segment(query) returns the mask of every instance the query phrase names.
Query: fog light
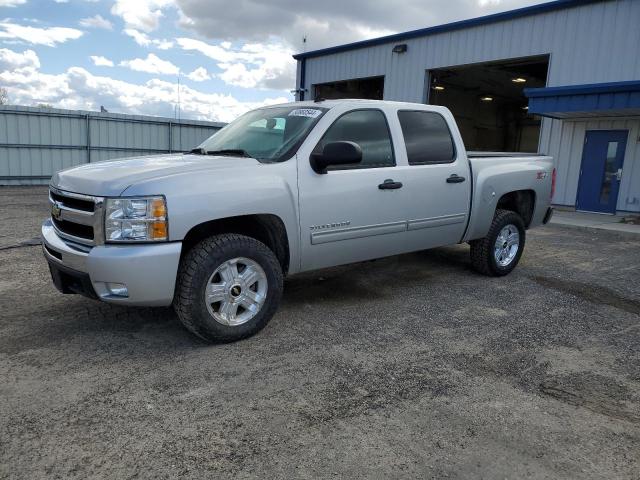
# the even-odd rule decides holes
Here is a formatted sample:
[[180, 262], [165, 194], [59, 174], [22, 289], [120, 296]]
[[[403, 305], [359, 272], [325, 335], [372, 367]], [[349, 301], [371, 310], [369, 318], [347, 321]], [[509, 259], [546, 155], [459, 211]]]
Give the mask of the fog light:
[[119, 283], [106, 283], [106, 288], [110, 295], [122, 297], [128, 297], [128, 290], [126, 285]]

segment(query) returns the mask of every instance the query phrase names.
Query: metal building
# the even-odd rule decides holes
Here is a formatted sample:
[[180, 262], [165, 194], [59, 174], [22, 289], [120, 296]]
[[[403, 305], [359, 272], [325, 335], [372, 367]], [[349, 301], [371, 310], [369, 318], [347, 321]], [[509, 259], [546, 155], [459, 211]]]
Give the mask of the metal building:
[[188, 151], [223, 127], [223, 123], [173, 119], [157, 117], [17, 106], [0, 106], [0, 185], [19, 185], [46, 184], [56, 171], [77, 165], [123, 157]]
[[468, 150], [535, 151], [553, 156], [557, 164], [557, 188], [553, 203], [588, 211], [607, 213], [640, 211], [640, 0], [560, 0], [497, 14], [294, 55], [297, 60], [297, 98], [368, 98], [438, 104], [450, 107], [458, 122]]

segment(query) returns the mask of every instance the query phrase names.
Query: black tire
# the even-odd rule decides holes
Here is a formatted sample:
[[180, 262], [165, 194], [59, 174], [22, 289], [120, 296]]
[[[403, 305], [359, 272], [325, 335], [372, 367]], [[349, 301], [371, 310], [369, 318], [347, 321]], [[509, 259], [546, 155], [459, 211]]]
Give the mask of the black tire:
[[[508, 274], [517, 266], [525, 246], [525, 228], [523, 220], [517, 213], [507, 210], [498, 209], [495, 214], [489, 232], [485, 238], [474, 240], [470, 242], [470, 255], [473, 268], [480, 273], [489, 276], [503, 276]], [[508, 265], [504, 266], [499, 265], [494, 255], [494, 246], [501, 230], [506, 226], [512, 224], [518, 229], [519, 235], [519, 247], [516, 255]]]
[[[178, 274], [176, 289], [173, 305], [178, 316], [186, 328], [199, 337], [209, 342], [222, 343], [236, 341], [250, 336], [261, 330], [271, 319], [278, 307], [283, 292], [283, 276], [281, 267], [274, 253], [264, 244], [250, 237], [236, 234], [223, 234], [210, 237], [202, 241], [189, 250], [182, 260]], [[230, 326], [218, 322], [208, 310], [205, 299], [205, 290], [210, 277], [221, 264], [236, 257], [245, 257], [259, 264], [266, 275], [267, 281], [266, 299], [255, 316], [242, 325]]]

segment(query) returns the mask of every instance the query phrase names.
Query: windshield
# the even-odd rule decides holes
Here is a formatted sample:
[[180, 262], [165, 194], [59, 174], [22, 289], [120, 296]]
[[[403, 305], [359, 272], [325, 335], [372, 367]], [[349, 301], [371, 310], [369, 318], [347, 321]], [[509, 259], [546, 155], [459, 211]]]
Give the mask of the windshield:
[[263, 108], [248, 112], [223, 128], [206, 140], [192, 152], [203, 154], [211, 154], [249, 156], [261, 161], [274, 162], [283, 161], [290, 157], [318, 121], [327, 110], [326, 108], [314, 107], [304, 108], [289, 105], [284, 107], [277, 107]]

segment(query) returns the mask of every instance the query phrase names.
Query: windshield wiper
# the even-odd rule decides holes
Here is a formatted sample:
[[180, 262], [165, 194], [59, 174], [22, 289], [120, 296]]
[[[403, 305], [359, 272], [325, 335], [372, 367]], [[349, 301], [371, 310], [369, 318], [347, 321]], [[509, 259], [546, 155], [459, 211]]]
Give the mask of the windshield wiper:
[[206, 150], [202, 147], [197, 147], [190, 151], [191, 154], [204, 155], [218, 155], [223, 156], [227, 155], [234, 156], [239, 156], [249, 158], [254, 158], [246, 150], [240, 149], [232, 149], [210, 150]]
[[246, 150], [240, 149], [223, 149], [219, 150], [212, 150], [206, 151], [206, 155], [228, 155], [245, 157], [250, 158], [254, 158]]

